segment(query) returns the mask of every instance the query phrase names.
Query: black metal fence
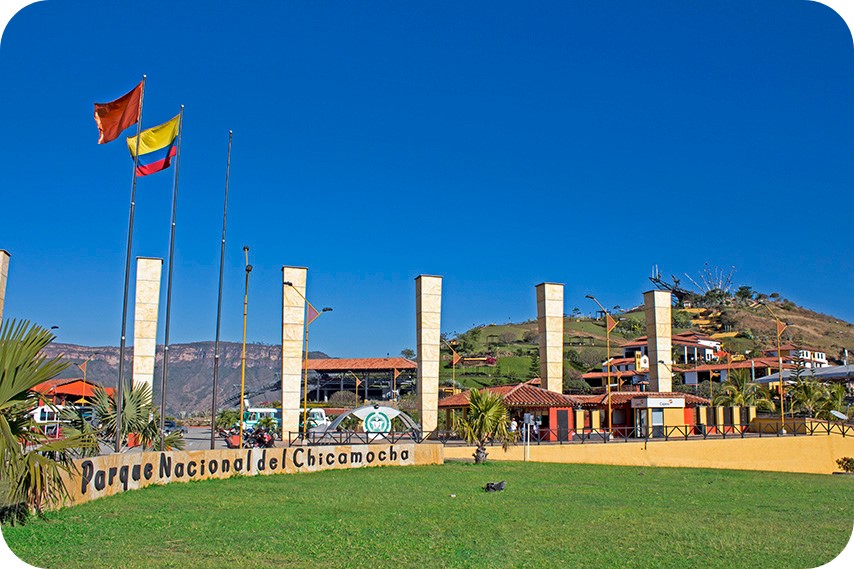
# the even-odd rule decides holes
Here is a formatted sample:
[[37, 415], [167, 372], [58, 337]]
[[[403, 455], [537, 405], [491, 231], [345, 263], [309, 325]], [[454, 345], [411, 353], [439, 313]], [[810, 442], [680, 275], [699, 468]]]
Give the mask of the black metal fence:
[[[628, 427], [616, 427], [612, 429], [540, 429], [516, 433], [516, 443], [543, 444], [579, 444], [654, 441], [721, 439], [734, 438], [789, 437], [827, 435], [854, 436], [854, 424], [822, 421], [797, 419], [773, 422], [768, 420], [722, 425], [691, 425]], [[457, 432], [450, 430], [419, 431], [410, 430], [383, 434], [346, 431], [297, 433], [288, 433], [288, 444], [293, 445], [305, 444], [314, 445], [389, 444], [431, 442], [439, 442], [445, 445], [466, 445], [465, 441]], [[491, 440], [490, 445], [502, 444]]]

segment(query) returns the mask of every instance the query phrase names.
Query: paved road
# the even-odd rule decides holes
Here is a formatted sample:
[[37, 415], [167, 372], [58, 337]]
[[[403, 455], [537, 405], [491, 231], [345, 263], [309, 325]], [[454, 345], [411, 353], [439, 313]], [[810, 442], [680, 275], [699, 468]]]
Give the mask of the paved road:
[[[211, 432], [209, 427], [188, 427], [188, 432], [185, 434], [186, 450], [203, 450], [210, 449], [210, 434]], [[227, 448], [223, 437], [215, 436], [215, 448], [219, 449], [223, 449]]]

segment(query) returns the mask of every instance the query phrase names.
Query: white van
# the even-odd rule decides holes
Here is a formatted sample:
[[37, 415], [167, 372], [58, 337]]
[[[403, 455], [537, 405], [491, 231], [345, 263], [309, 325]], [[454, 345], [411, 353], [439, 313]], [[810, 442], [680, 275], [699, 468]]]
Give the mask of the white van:
[[274, 408], [263, 408], [249, 407], [244, 412], [243, 423], [244, 429], [255, 428], [260, 420], [266, 417], [271, 417], [276, 423], [276, 429], [281, 425], [281, 410]]
[[61, 434], [61, 423], [66, 422], [59, 419], [59, 415], [64, 407], [61, 405], [50, 406], [46, 405], [40, 405], [34, 409], [29, 414], [42, 432], [47, 436], [53, 438], [58, 438]]

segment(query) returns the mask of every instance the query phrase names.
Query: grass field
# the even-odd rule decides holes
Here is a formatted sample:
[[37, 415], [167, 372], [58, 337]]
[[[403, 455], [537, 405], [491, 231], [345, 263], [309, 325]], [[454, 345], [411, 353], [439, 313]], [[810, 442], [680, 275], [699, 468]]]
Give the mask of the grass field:
[[[2, 528], [7, 544], [25, 561], [44, 568], [101, 567], [441, 567], [814, 567], [833, 559], [848, 542], [854, 521], [854, 478], [757, 472], [547, 464], [489, 463], [481, 467], [451, 462], [443, 466], [366, 469], [195, 482], [152, 487], [56, 512], [23, 526]], [[487, 481], [507, 480], [507, 491], [487, 494], [480, 489]]]

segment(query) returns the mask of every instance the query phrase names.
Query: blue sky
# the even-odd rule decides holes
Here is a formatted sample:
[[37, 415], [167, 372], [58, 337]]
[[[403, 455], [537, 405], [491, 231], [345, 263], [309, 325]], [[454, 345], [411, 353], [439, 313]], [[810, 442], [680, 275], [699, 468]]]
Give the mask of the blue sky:
[[[337, 356], [383, 356], [414, 345], [414, 279], [419, 273], [444, 275], [443, 331], [462, 331], [473, 325], [535, 318], [534, 285], [545, 280], [566, 283], [566, 310], [595, 308], [583, 296], [593, 292], [606, 306], [640, 304], [653, 263], [665, 274], [697, 273], [706, 264], [737, 267], [736, 282], [854, 321], [854, 264], [850, 250], [854, 145], [854, 52], [848, 27], [830, 8], [803, 0], [660, 1], [650, 2], [251, 2], [44, 2], [27, 7], [8, 24], [0, 44], [0, 162], [3, 201], [0, 246], [13, 253], [4, 315], [60, 326], [59, 341], [94, 345], [118, 345], [132, 161], [121, 141], [98, 146], [91, 104], [117, 98], [148, 74], [143, 126], [159, 125], [186, 105], [180, 183], [172, 321], [172, 341], [213, 340], [227, 132], [234, 130], [223, 339], [240, 340], [244, 244], [251, 247], [249, 340], [277, 343], [280, 331], [280, 267], [309, 266], [309, 300], [335, 309], [312, 326], [312, 347]], [[172, 170], [139, 180], [133, 254], [167, 257]]]

